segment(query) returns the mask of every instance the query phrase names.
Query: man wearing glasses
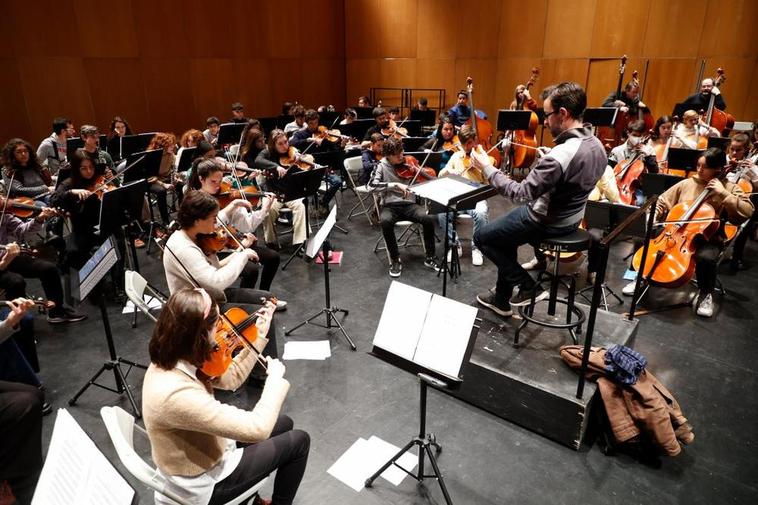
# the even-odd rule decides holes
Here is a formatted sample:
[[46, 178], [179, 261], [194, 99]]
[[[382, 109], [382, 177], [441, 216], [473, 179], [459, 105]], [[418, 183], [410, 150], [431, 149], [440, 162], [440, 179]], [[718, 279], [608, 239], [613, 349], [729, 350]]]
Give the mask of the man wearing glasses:
[[[503, 196], [528, 203], [515, 208], [500, 218], [486, 225], [474, 235], [474, 241], [481, 252], [498, 266], [498, 275], [495, 290], [477, 295], [477, 301], [503, 317], [512, 316], [511, 306], [527, 305], [536, 283], [519, 263], [517, 255], [518, 247], [527, 243], [536, 244], [544, 238], [562, 236], [575, 230], [583, 217], [587, 198], [604, 171], [608, 160], [603, 145], [581, 121], [586, 107], [586, 92], [578, 83], [564, 82], [543, 90], [542, 97], [545, 114], [544, 125], [552, 135], [556, 145], [547, 155], [540, 150], [541, 158], [522, 182], [517, 182], [495, 168], [484, 153], [472, 151], [472, 163]], [[547, 293], [538, 293], [537, 299], [543, 299]], [[519, 291], [513, 296], [513, 288], [519, 286]]]
[[73, 123], [69, 119], [62, 117], [58, 117], [53, 120], [53, 133], [42, 141], [37, 150], [37, 158], [42, 165], [47, 167], [51, 175], [56, 175], [63, 164], [67, 163], [67, 139], [75, 136], [75, 131]]

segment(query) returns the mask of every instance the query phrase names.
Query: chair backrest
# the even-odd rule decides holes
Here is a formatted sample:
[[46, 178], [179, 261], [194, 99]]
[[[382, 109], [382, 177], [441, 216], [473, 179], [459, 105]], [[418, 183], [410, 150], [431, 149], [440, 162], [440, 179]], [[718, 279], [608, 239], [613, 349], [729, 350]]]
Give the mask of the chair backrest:
[[182, 505], [187, 503], [180, 497], [166, 489], [166, 479], [138, 455], [134, 449], [133, 440], [133, 434], [135, 426], [134, 417], [119, 407], [112, 407], [107, 406], [100, 408], [101, 415], [111, 440], [122, 463], [131, 474], [141, 482], [150, 488]]
[[356, 187], [354, 179], [354, 174], [357, 175], [361, 174], [363, 167], [362, 157], [360, 156], [355, 157], [345, 158], [343, 164], [346, 172], [350, 180], [350, 184], [352, 187]]
[[155, 322], [157, 322], [157, 318], [150, 313], [150, 308], [144, 300], [144, 294], [145, 290], [148, 285], [147, 281], [138, 273], [130, 270], [125, 270], [125, 292], [134, 305], [136, 310], [138, 309]]

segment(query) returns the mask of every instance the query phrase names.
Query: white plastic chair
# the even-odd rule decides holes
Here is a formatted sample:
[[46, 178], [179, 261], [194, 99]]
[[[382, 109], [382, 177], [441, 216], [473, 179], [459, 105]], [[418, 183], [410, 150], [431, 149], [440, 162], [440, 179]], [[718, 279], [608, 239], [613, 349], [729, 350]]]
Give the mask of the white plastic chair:
[[135, 305], [134, 316], [132, 327], [136, 329], [137, 321], [137, 311], [139, 310], [154, 322], [157, 322], [157, 318], [150, 312], [151, 309], [144, 300], [145, 291], [148, 291], [150, 296], [160, 301], [162, 306], [166, 303], [167, 299], [165, 295], [147, 282], [137, 271], [125, 270], [125, 291], [129, 300]]
[[[167, 488], [167, 480], [154, 468], [138, 455], [134, 449], [133, 436], [135, 429], [147, 437], [146, 431], [134, 422], [134, 417], [116, 405], [112, 407], [106, 406], [101, 408], [100, 413], [119, 458], [126, 469], [136, 478], [148, 487], [181, 505], [188, 503]], [[245, 502], [251, 504], [255, 496], [269, 478], [266, 477], [239, 496], [230, 501], [225, 505], [237, 505]]]

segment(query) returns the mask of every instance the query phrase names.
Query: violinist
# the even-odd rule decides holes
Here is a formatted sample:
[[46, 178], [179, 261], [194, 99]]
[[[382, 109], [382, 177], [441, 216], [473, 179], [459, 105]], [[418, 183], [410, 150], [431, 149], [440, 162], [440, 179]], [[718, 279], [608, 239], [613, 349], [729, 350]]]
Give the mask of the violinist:
[[384, 136], [379, 133], [373, 133], [370, 139], [370, 146], [362, 151], [362, 161], [363, 169], [361, 175], [361, 184], [368, 184], [369, 181], [377, 165], [381, 162], [383, 155]]
[[97, 176], [105, 175], [106, 178], [110, 179], [114, 176], [115, 168], [114, 163], [110, 154], [100, 148], [99, 143], [99, 131], [97, 127], [92, 125], [83, 125], [80, 129], [80, 136], [84, 143], [83, 149], [83, 153], [94, 163]]
[[344, 110], [342, 119], [339, 124], [342, 125], [350, 124], [357, 120], [357, 112], [352, 108], [349, 107]]
[[[696, 176], [684, 179], [666, 191], [659, 197], [656, 208], [656, 219], [660, 220], [676, 205], [683, 202], [694, 202], [705, 189], [710, 191], [705, 201], [712, 206], [717, 217], [725, 214], [729, 222], [737, 225], [749, 218], [754, 213], [754, 206], [739, 186], [726, 180], [724, 170], [726, 159], [725, 153], [717, 148], [710, 148], [698, 159]], [[722, 233], [717, 233], [708, 241], [701, 235], [696, 236], [692, 243], [696, 250], [694, 254], [695, 271], [699, 292], [693, 300], [697, 315], [704, 317], [711, 317], [714, 311], [713, 292], [716, 286], [718, 259], [724, 248], [724, 238]]]
[[111, 122], [108, 134], [108, 140], [118, 137], [122, 137], [134, 134], [129, 124], [123, 117], [119, 116], [114, 116]]
[[288, 137], [292, 136], [296, 131], [301, 130], [306, 128], [305, 121], [305, 116], [306, 110], [302, 105], [298, 104], [293, 106], [290, 113], [293, 117], [293, 121], [290, 122], [285, 125], [284, 130]]
[[58, 117], [53, 120], [53, 130], [52, 134], [41, 142], [36, 152], [37, 158], [42, 166], [47, 168], [51, 175], [56, 175], [62, 165], [67, 164], [67, 139], [75, 136], [75, 131], [73, 123], [69, 119], [62, 117]]
[[27, 234], [38, 232], [45, 221], [57, 214], [53, 208], [43, 208], [35, 218], [25, 221], [6, 211], [0, 218], [0, 273], [0, 286], [5, 292], [5, 297], [9, 299], [26, 298], [26, 284], [25, 279], [30, 278], [39, 279], [47, 300], [52, 302], [56, 305], [48, 310], [47, 319], [50, 324], [80, 321], [87, 317], [63, 305], [64, 295], [60, 274], [55, 264], [49, 261], [34, 257], [32, 251], [22, 249], [19, 243], [23, 243], [24, 239]]
[[[520, 245], [539, 242], [543, 238], [565, 235], [576, 230], [583, 216], [587, 198], [605, 169], [607, 160], [604, 147], [589, 128], [583, 127], [582, 119], [586, 104], [586, 93], [578, 83], [565, 82], [543, 89], [544, 127], [551, 132], [556, 145], [550, 153], [541, 157], [522, 182], [517, 182], [494, 167], [487, 156], [475, 150], [471, 154], [473, 168], [482, 170], [489, 182], [504, 196], [529, 202], [525, 205], [516, 207], [504, 216], [484, 226], [473, 238], [478, 249], [499, 267], [495, 292], [490, 291], [477, 295], [477, 302], [504, 317], [512, 316], [511, 306], [528, 305], [533, 291], [537, 288], [533, 279], [518, 263], [517, 252]], [[546, 297], [545, 291], [534, 294], [539, 299]], [[518, 294], [513, 295], [513, 288], [519, 286]]]
[[[462, 144], [462, 149], [454, 153], [445, 167], [440, 171], [439, 176], [443, 177], [449, 175], [459, 175], [475, 182], [487, 185], [487, 181], [480, 170], [472, 166], [471, 153], [478, 144], [476, 133], [470, 125], [464, 125], [457, 136]], [[465, 213], [473, 218], [473, 234], [479, 232], [489, 221], [487, 200], [478, 201], [474, 209], [460, 211], [459, 214]], [[480, 267], [483, 263], [483, 255], [472, 241], [472, 265]], [[457, 247], [459, 256], [461, 252], [461, 245], [452, 226], [448, 226], [451, 247]], [[455, 217], [451, 214], [439, 214], [440, 227], [445, 228], [445, 216], [449, 215], [451, 222]]]
[[462, 126], [471, 117], [471, 110], [468, 104], [468, 94], [466, 90], [460, 90], [457, 95], [457, 103], [447, 111], [447, 114], [454, 123], [456, 127]]
[[170, 133], [157, 133], [151, 140], [147, 150], [153, 150], [162, 149], [163, 152], [157, 178], [149, 181], [148, 191], [156, 196], [158, 207], [163, 225], [168, 225], [170, 221], [167, 200], [167, 192], [174, 189], [174, 181], [175, 177], [174, 170], [176, 159], [175, 153], [176, 147], [176, 138], [174, 134]]
[[442, 152], [438, 169], [441, 169], [447, 165], [452, 155], [456, 152], [460, 151], [462, 147], [461, 142], [456, 132], [455, 124], [451, 118], [446, 115], [441, 115], [439, 121], [439, 125], [434, 135], [421, 146], [422, 149], [427, 150], [435, 149]]
[[[286, 188], [284, 181], [289, 169], [284, 167], [280, 164], [282, 159], [291, 156], [299, 156], [299, 150], [290, 147], [286, 134], [281, 130], [276, 129], [271, 132], [267, 147], [259, 153], [256, 159], [255, 167], [264, 173], [266, 181], [265, 188], [272, 193], [283, 194]], [[292, 236], [293, 246], [297, 248], [306, 240], [306, 231], [305, 208], [303, 198], [282, 203], [278, 200], [274, 201], [264, 224], [264, 237], [267, 245], [272, 248], [278, 248], [274, 227], [280, 210], [284, 205], [292, 211], [293, 232]]]
[[689, 96], [681, 103], [696, 111], [707, 110], [709, 106], [711, 96], [714, 95], [714, 106], [722, 111], [726, 111], [726, 103], [718, 87], [714, 86], [714, 79], [709, 77], [702, 80], [700, 90], [699, 92]]
[[624, 87], [620, 95], [617, 95], [616, 91], [611, 92], [602, 103], [602, 107], [617, 107], [621, 113], [627, 113], [633, 117], [637, 117], [641, 108], [642, 112], [650, 112], [649, 108], [639, 99], [640, 89], [639, 85], [635, 82], [629, 82]]
[[204, 139], [212, 145], [216, 145], [220, 128], [220, 122], [218, 118], [214, 116], [206, 118], [206, 128], [203, 132]]
[[417, 204], [408, 187], [411, 179], [399, 176], [398, 170], [409, 169], [407, 160], [404, 156], [402, 142], [399, 138], [390, 137], [384, 141], [383, 150], [384, 158], [377, 166], [368, 185], [372, 192], [381, 194], [381, 206], [380, 219], [383, 235], [391, 262], [389, 273], [390, 277], [400, 277], [402, 269], [394, 227], [398, 221], [411, 221], [422, 225], [424, 243], [426, 254], [424, 265], [435, 270], [439, 270], [439, 262], [435, 254], [435, 218], [427, 213], [423, 206]]
[[699, 114], [693, 110], [688, 110], [683, 113], [682, 120], [673, 133], [674, 137], [672, 147], [688, 149], [704, 149], [707, 144], [707, 137], [719, 137], [720, 133], [715, 128], [708, 126], [703, 123]]
[[[3, 164], [3, 180], [7, 189], [8, 196], [23, 196], [33, 198], [51, 194], [54, 188], [49, 171], [41, 166], [31, 144], [22, 139], [13, 138], [3, 148], [2, 160]], [[43, 201], [49, 201], [49, 195]], [[40, 206], [45, 202], [40, 201]]]
[[[733, 136], [729, 148], [729, 153], [727, 159], [727, 168], [728, 172], [726, 177], [729, 182], [743, 185], [743, 190], [748, 189], [752, 193], [749, 197], [754, 207], [758, 207], [758, 169], [755, 162], [747, 157], [751, 140], [746, 133], [738, 133]], [[758, 217], [754, 211], [747, 226], [734, 240], [730, 265], [730, 271], [736, 272], [747, 268], [743, 260], [745, 247], [748, 239], [753, 233]]]
[[[256, 352], [246, 347], [237, 354], [223, 376], [211, 379], [200, 370], [214, 351], [219, 308], [206, 291], [199, 289], [181, 289], [172, 294], [160, 315], [149, 343], [150, 365], [145, 375], [142, 391], [144, 421], [158, 473], [167, 480], [167, 489], [181, 496], [186, 503], [215, 505], [228, 502], [274, 471], [273, 504], [292, 504], [306, 467], [310, 444], [307, 432], [293, 429], [292, 419], [280, 413], [289, 388], [284, 365], [277, 359], [258, 357]], [[251, 410], [242, 409], [215, 399], [214, 389], [235, 391], [253, 371], [264, 367], [257, 360], [265, 361], [267, 377], [259, 401]], [[269, 304], [260, 309], [255, 325], [259, 336], [265, 337], [273, 325], [273, 307]], [[156, 492], [155, 503], [174, 503]]]
[[366, 96], [359, 96], [357, 102], [357, 106], [363, 108], [367, 108], [372, 106], [370, 99]]
[[[254, 239], [249, 235], [240, 240], [243, 246], [221, 260], [216, 253], [207, 254], [200, 246], [202, 235], [216, 233], [219, 205], [216, 199], [204, 191], [192, 190], [187, 193], [178, 211], [176, 220], [181, 229], [172, 233], [166, 242], [163, 254], [163, 264], [169, 290], [172, 294], [182, 289], [198, 285], [209, 293], [213, 300], [220, 304], [223, 311], [233, 307], [241, 307], [251, 314], [259, 309], [263, 299], [270, 299], [272, 295], [269, 291], [258, 290], [248, 287], [232, 287], [244, 271], [249, 261], [258, 262], [258, 255], [249, 247]], [[267, 355], [274, 357], [278, 356], [275, 331], [272, 327], [265, 350]], [[247, 283], [249, 279], [243, 278], [242, 282]]]
[[[362, 147], [367, 147], [372, 134], [377, 133], [382, 134], [382, 131], [388, 129], [390, 125], [390, 118], [385, 109], [381, 107], [375, 107], [372, 112], [372, 114], [375, 120], [376, 124], [368, 129], [363, 139]], [[386, 137], [388, 135], [382, 135]]]
[[231, 108], [232, 114], [232, 118], [228, 121], [231, 123], [247, 123], [248, 119], [244, 113], [244, 106], [240, 102], [236, 102], [232, 104]]
[[[179, 146], [186, 148], [194, 147], [198, 146], [201, 141], [205, 140], [205, 136], [200, 130], [196, 129], [189, 129], [182, 134], [179, 140]], [[174, 145], [176, 145], [176, 139], [174, 135]]]
[[[609, 156], [608, 161], [611, 166], [615, 167], [620, 163], [631, 160], [636, 156], [642, 156], [642, 160], [644, 167], [643, 172], [658, 173], [658, 165], [654, 150], [644, 140], [644, 135], [646, 131], [646, 126], [643, 120], [635, 120], [627, 124], [625, 131], [626, 137], [626, 141], [622, 144], [613, 148]], [[643, 196], [641, 188], [638, 184], [635, 190], [635, 198], [633, 203], [639, 207], [643, 202]]]
[[[219, 211], [218, 218], [225, 224], [231, 226], [242, 234], [253, 234], [269, 213], [273, 200], [272, 195], [268, 194], [262, 198], [261, 208], [257, 210], [245, 199], [238, 198]], [[249, 247], [258, 255], [258, 264], [248, 262], [240, 276], [242, 288], [254, 288], [258, 277], [259, 264], [261, 272], [260, 289], [268, 291], [277, 272], [280, 262], [280, 256], [277, 252], [254, 241]], [[215, 160], [207, 160], [200, 163], [195, 172], [197, 176], [190, 180], [189, 189], [204, 191], [216, 198], [221, 192], [223, 169]], [[287, 305], [285, 301], [279, 299], [278, 304], [282, 309]]]

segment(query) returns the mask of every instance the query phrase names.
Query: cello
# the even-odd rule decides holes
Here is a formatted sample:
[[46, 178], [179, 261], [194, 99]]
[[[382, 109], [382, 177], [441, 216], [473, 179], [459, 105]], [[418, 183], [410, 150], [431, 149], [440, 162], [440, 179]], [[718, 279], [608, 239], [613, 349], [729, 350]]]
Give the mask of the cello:
[[[728, 131], [732, 129], [734, 125], [735, 119], [732, 115], [715, 107], [715, 96], [712, 92], [711, 94], [707, 111], [703, 116], [703, 120], [706, 124], [715, 128], [724, 136], [728, 135]], [[714, 83], [714, 88], [720, 88], [721, 84], [726, 80], [725, 74], [723, 68], [718, 68], [717, 71], [718, 76]]]
[[644, 137], [640, 142], [638, 150], [628, 159], [623, 160], [618, 163], [614, 169], [614, 171], [621, 201], [625, 204], [634, 206], [636, 190], [640, 185], [640, 178], [645, 168], [643, 158], [647, 155], [642, 150], [642, 146], [648, 141]]
[[499, 150], [494, 147], [489, 143], [492, 136], [493, 130], [492, 126], [489, 121], [483, 118], [477, 118], [476, 110], [474, 105], [473, 96], [473, 79], [467, 76], [467, 86], [468, 102], [471, 109], [471, 118], [464, 124], [470, 124], [477, 135], [479, 143], [489, 155], [493, 157], [495, 161], [495, 166], [499, 167], [502, 161]]
[[[535, 148], [539, 145], [536, 138], [536, 131], [539, 121], [537, 114], [532, 110], [528, 130], [518, 130], [514, 132], [513, 159], [513, 167], [518, 168], [529, 167], [534, 161], [536, 157], [536, 149], [530, 149], [524, 146]], [[524, 86], [527, 91], [537, 80], [540, 72], [539, 68], [533, 66], [529, 81]], [[516, 110], [524, 110], [524, 101], [523, 96], [517, 100]]]
[[[649, 109], [645, 110], [640, 106], [638, 106], [637, 119], [642, 120], [645, 124], [647, 130], [653, 129], [655, 123], [655, 119]], [[644, 93], [644, 89], [640, 85], [638, 78], [638, 74], [637, 70], [634, 70], [632, 80], [631, 82], [632, 86], [636, 86], [640, 91], [639, 98], [639, 102], [642, 102], [642, 96]], [[646, 77], [647, 79], [647, 72]]]

